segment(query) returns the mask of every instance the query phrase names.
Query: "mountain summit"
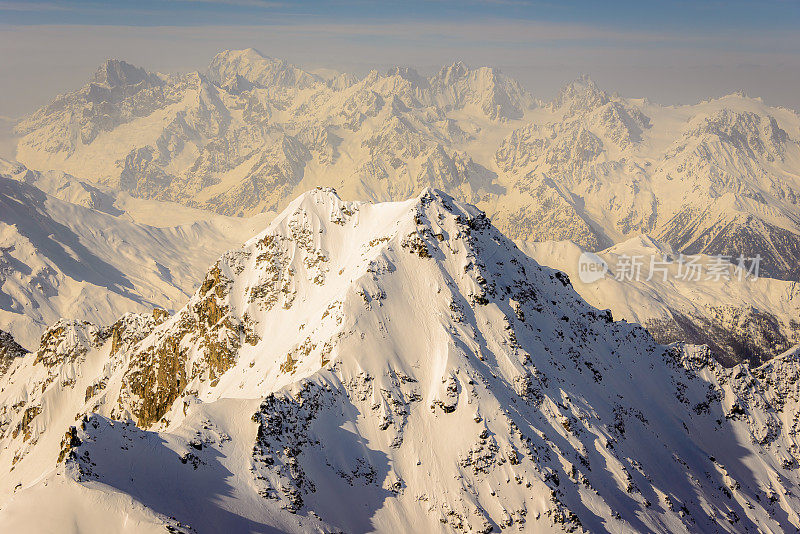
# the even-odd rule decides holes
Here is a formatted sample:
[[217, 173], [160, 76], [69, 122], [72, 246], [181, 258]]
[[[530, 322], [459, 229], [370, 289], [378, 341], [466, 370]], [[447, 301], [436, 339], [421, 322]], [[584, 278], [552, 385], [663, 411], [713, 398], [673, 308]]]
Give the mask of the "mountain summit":
[[92, 81], [99, 84], [105, 85], [111, 88], [120, 86], [135, 85], [147, 79], [149, 74], [143, 69], [130, 64], [124, 61], [109, 59], [96, 71]]
[[320, 82], [320, 78], [280, 59], [268, 57], [253, 48], [241, 50], [227, 50], [219, 53], [212, 60], [207, 71], [209, 78], [222, 85], [233, 77], [240, 76], [254, 85], [260, 87], [277, 87], [303, 89]]
[[[174, 314], [128, 314], [109, 327], [64, 321], [47, 331], [37, 353], [15, 358], [1, 381], [0, 520], [7, 529], [20, 529], [34, 509], [40, 526], [71, 524], [82, 531], [193, 532], [244, 531], [518, 531], [783, 531], [800, 528], [797, 433], [798, 359], [790, 352], [757, 369], [718, 367], [704, 348], [657, 345], [640, 326], [613, 322], [610, 314], [585, 304], [562, 273], [538, 265], [501, 234], [480, 210], [430, 188], [408, 201], [377, 204], [344, 201], [330, 189], [315, 189], [294, 200], [263, 232], [218, 259], [185, 307]], [[41, 507], [42, 502], [69, 504]]]

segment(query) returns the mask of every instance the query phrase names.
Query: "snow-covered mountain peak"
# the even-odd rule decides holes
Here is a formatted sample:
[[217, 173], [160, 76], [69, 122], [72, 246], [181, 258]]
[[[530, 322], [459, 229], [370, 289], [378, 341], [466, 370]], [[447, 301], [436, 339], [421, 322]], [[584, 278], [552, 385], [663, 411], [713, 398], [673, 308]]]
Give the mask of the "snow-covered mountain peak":
[[397, 76], [411, 83], [414, 88], [424, 89], [429, 86], [429, 81], [418, 73], [414, 68], [407, 66], [395, 66], [388, 69], [386, 75], [389, 77]]
[[505, 120], [522, 118], [527, 110], [534, 107], [536, 103], [532, 96], [515, 81], [500, 73], [499, 69], [492, 67], [471, 68], [460, 61], [444, 67], [429, 80], [436, 102], [452, 107], [462, 107], [466, 104], [476, 105], [488, 118]]
[[[355, 325], [372, 324], [392, 320], [378, 309], [393, 302], [391, 317], [419, 316], [410, 323], [440, 337], [447, 334], [433, 317], [440, 313], [453, 314], [452, 306], [484, 306], [498, 298], [530, 299], [530, 292], [549, 294], [552, 289], [532, 289], [530, 283], [553, 284], [553, 274], [542, 276], [515, 266], [527, 258], [491, 226], [483, 213], [431, 188], [409, 201], [379, 204], [342, 201], [332, 189], [320, 188], [299, 196], [264, 231], [216, 262], [186, 306], [161, 324], [139, 323], [124, 330], [141, 342], [132, 342], [126, 359], [128, 368], [118, 390], [119, 403], [106, 404], [112, 415], [128, 413], [143, 426], [183, 419], [172, 404], [187, 392], [206, 401], [243, 393], [262, 395], [316, 373], [330, 362], [350, 379], [365, 371], [376, 377], [383, 374], [388, 360], [371, 356], [374, 351], [354, 349], [362, 343], [383, 344], [369, 327], [367, 342], [363, 336], [349, 340]], [[56, 366], [58, 353], [69, 354], [71, 361], [83, 356], [92, 346], [101, 345], [110, 333], [83, 322], [63, 321], [44, 334], [37, 359]], [[390, 364], [412, 377], [418, 350], [398, 349]], [[174, 375], [152, 377], [153, 370], [178, 363], [186, 369]], [[412, 311], [430, 290], [439, 294], [427, 309]], [[456, 359], [437, 372], [426, 363], [419, 372], [442, 373], [462, 360]], [[394, 328], [399, 328], [397, 340], [411, 326], [400, 322]], [[152, 392], [141, 389], [154, 380], [158, 384]], [[505, 271], [513, 273], [507, 282], [500, 282]], [[481, 258], [484, 254], [494, 261], [487, 267]], [[577, 301], [574, 293], [566, 302], [573, 307]]]
[[754, 158], [763, 158], [769, 161], [776, 159], [782, 159], [789, 136], [786, 131], [781, 128], [773, 116], [747, 111], [738, 110], [731, 107], [725, 107], [708, 115], [697, 117], [690, 122], [685, 137], [704, 141], [712, 137], [742, 152], [745, 157]]
[[451, 84], [465, 77], [470, 70], [470, 68], [462, 61], [458, 60], [453, 62], [452, 64], [443, 66], [435, 77], [437, 80], [441, 80], [444, 84]]
[[460, 61], [456, 61], [450, 65], [444, 66], [435, 75], [430, 78], [431, 85], [438, 87], [457, 87], [466, 83], [472, 90], [479, 91], [498, 86], [504, 89], [517, 88], [519, 87], [516, 82], [502, 75], [498, 68], [486, 66], [476, 67], [471, 67]]
[[231, 62], [238, 61], [247, 64], [254, 64], [266, 62], [280, 62], [281, 60], [266, 55], [257, 49], [252, 47], [241, 49], [228, 49], [220, 52], [212, 59], [212, 63], [219, 62]]
[[[343, 200], [333, 187], [318, 187], [301, 194], [287, 205], [283, 211], [277, 215], [266, 232], [301, 213], [315, 216], [325, 224], [333, 223], [339, 225], [343, 224], [342, 213], [351, 215], [361, 211], [380, 213], [386, 224], [398, 224], [403, 220], [415, 216], [422, 210], [436, 209], [437, 214], [442, 211], [449, 211], [455, 214], [470, 214], [474, 216], [482, 212], [473, 206], [459, 202], [443, 191], [428, 186], [423, 188], [415, 197], [404, 201], [375, 204], [368, 202]], [[415, 224], [423, 224], [420, 220]], [[367, 227], [374, 229], [369, 223]], [[259, 235], [252, 239], [257, 240]]]
[[215, 83], [224, 84], [238, 75], [257, 86], [267, 88], [294, 88], [303, 89], [322, 82], [321, 78], [283, 60], [266, 56], [252, 47], [241, 50], [226, 50], [217, 54], [212, 60], [207, 70], [209, 76]]
[[95, 83], [104, 85], [110, 88], [133, 85], [143, 82], [151, 77], [144, 69], [133, 65], [121, 60], [113, 59], [109, 59], [99, 67], [93, 76], [91, 81]]
[[580, 76], [575, 80], [561, 88], [554, 100], [550, 103], [550, 107], [555, 110], [563, 110], [568, 116], [577, 113], [591, 111], [607, 103], [611, 100], [610, 96], [598, 86], [588, 75], [585, 74]]
[[[406, 201], [374, 204], [344, 201], [330, 189], [317, 189], [295, 199], [260, 235], [219, 258], [184, 308], [175, 313], [129, 314], [105, 328], [75, 322], [59, 323], [46, 333], [38, 354], [16, 359], [0, 382], [0, 399], [7, 408], [0, 416], [0, 495], [4, 525], [15, 527], [14, 517], [53, 492], [70, 492], [72, 509], [45, 512], [81, 525], [85, 516], [115, 518], [132, 505], [91, 498], [109, 487], [140, 502], [132, 515], [176, 530], [236, 530], [245, 523], [257, 531], [264, 525], [283, 531], [454, 530], [484, 533], [508, 528], [553, 531], [705, 531], [733, 524], [776, 531], [797, 528], [797, 450], [793, 443], [798, 387], [796, 359], [783, 357], [775, 367], [721, 369], [702, 348], [660, 347], [639, 326], [616, 322], [579, 298], [564, 274], [538, 265], [495, 229], [481, 211], [431, 188]], [[364, 506], [344, 510], [339, 497], [345, 491]], [[744, 458], [759, 457], [758, 468]]]

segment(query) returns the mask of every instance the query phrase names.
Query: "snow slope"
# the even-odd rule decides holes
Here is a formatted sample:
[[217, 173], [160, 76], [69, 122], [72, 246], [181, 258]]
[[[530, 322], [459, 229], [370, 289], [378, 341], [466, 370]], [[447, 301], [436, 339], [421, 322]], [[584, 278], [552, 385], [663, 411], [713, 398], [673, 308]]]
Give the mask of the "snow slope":
[[0, 521], [22, 532], [65, 521], [91, 533], [129, 521], [147, 531], [196, 532], [418, 531], [422, 532], [557, 531], [619, 532], [786, 531], [800, 528], [797, 429], [798, 359], [792, 351], [760, 367], [721, 368], [703, 347], [657, 345], [640, 326], [617, 322], [579, 298], [564, 274], [539, 265], [493, 227], [483, 212], [432, 189], [408, 201], [379, 204], [342, 201], [333, 191], [320, 188], [296, 198], [263, 232], [217, 260], [185, 307], [174, 314], [127, 314], [110, 327], [61, 320], [48, 331], [38, 352], [16, 359], [0, 383]]
[[[662, 344], [680, 341], [708, 345], [717, 359], [729, 367], [743, 360], [757, 365], [787, 350], [800, 342], [800, 289], [796, 282], [760, 277], [754, 280], [749, 277], [738, 278], [731, 266], [726, 276], [716, 276], [708, 267], [716, 262], [715, 258], [701, 255], [696, 263], [704, 267], [699, 276], [680, 277], [689, 270], [680, 271], [678, 254], [670, 247], [645, 235], [618, 244], [597, 254], [608, 266], [609, 272], [601, 280], [582, 282], [579, 271], [579, 263], [583, 250], [570, 241], [530, 243], [523, 244], [522, 249], [540, 263], [567, 273], [581, 296], [594, 306], [611, 309], [614, 317], [641, 324]], [[641, 276], [629, 279], [630, 270], [622, 272], [619, 261], [629, 262], [634, 256], [641, 265]], [[666, 258], [670, 263], [664, 272], [655, 270], [650, 278], [651, 261], [662, 262]]]
[[[174, 310], [186, 301], [209, 263], [231, 244], [254, 234], [260, 220], [232, 219], [193, 210], [194, 222], [177, 226], [154, 227], [134, 222], [131, 218], [156, 218], [142, 202], [119, 203], [125, 210], [118, 208], [115, 197], [89, 184], [58, 173], [36, 173], [18, 165], [0, 161], [0, 328], [9, 331], [26, 349], [35, 350], [42, 332], [61, 317], [108, 323], [126, 311], [146, 311], [156, 307]], [[187, 213], [170, 214], [169, 204], [160, 203], [158, 216], [163, 222], [175, 217], [190, 220]], [[30, 183], [55, 192], [60, 198], [52, 197]], [[184, 212], [193, 211], [179, 206]]]

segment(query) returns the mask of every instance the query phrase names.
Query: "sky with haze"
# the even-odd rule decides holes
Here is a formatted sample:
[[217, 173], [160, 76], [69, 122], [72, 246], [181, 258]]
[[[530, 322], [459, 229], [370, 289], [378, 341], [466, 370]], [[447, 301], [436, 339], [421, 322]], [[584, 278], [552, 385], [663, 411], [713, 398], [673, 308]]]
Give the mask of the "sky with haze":
[[361, 1], [181, 0], [97, 1], [87, 0], [0, 1], [0, 117], [20, 117], [51, 101], [58, 94], [79, 88], [105, 58], [120, 58], [153, 71], [180, 72], [204, 69], [214, 54], [223, 49], [251, 47], [310, 69], [324, 67], [364, 74], [371, 68], [385, 69], [396, 64], [413, 66], [426, 75], [458, 59], [474, 66], [493, 65], [515, 78], [540, 99], [551, 99], [559, 87], [585, 72], [606, 90], [667, 104], [691, 103], [741, 90], [768, 103], [800, 110], [800, 0], [723, 1], [612, 1], [458, 0], [374, 2]]

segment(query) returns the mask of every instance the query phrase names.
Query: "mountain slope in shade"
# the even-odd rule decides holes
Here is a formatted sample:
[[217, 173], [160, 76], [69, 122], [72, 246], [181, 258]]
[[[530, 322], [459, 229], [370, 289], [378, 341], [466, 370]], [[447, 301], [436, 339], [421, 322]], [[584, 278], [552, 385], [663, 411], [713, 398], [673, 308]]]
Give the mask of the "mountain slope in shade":
[[[21, 166], [0, 162], [0, 200], [0, 325], [28, 348], [35, 349], [44, 330], [61, 317], [109, 323], [127, 310], [144, 311], [157, 307], [175, 309], [185, 302], [210, 261], [233, 242], [255, 234], [254, 221], [203, 216], [206, 220], [162, 228], [131, 222], [127, 204], [119, 203], [125, 210], [118, 208], [114, 197], [92, 185], [58, 173], [36, 173]], [[31, 184], [49, 188], [64, 199], [52, 197]], [[159, 217], [165, 220], [172, 216], [164, 211], [170, 207], [162, 203]], [[149, 209], [135, 204], [132, 211], [137, 217]]]
[[[681, 278], [689, 270], [680, 271], [680, 255], [671, 247], [646, 236], [639, 236], [598, 253], [610, 270], [602, 280], [582, 282], [578, 267], [583, 249], [568, 241], [523, 244], [522, 249], [540, 263], [563, 271], [569, 275], [577, 291], [592, 305], [610, 309], [614, 317], [641, 324], [661, 343], [684, 342], [708, 345], [717, 359], [728, 367], [744, 360], [757, 366], [800, 342], [800, 295], [797, 283], [761, 277], [754, 281], [749, 274], [742, 282], [731, 265], [718, 279], [712, 270], [718, 262], [714, 257], [698, 255], [697, 262], [702, 268], [700, 275]], [[641, 265], [640, 276], [630, 279], [631, 270], [622, 273], [620, 264], [630, 265], [631, 258]], [[661, 262], [665, 259], [670, 262], [665, 272], [654, 270], [650, 278], [651, 261]], [[662, 268], [664, 264], [656, 264], [656, 269]]]
[[686, 253], [763, 256], [765, 275], [798, 281], [800, 221], [797, 216], [800, 168], [800, 119], [796, 112], [737, 94], [686, 106], [663, 106], [607, 93], [585, 76], [565, 86], [551, 102], [542, 103], [496, 69], [454, 63], [427, 77], [408, 67], [394, 67], [383, 73], [372, 71], [362, 78], [346, 74], [321, 76], [249, 49], [223, 52], [214, 57], [205, 72], [169, 76], [147, 72], [120, 61], [108, 61], [83, 88], [60, 97], [17, 124], [18, 159], [34, 169], [56, 169], [141, 198], [168, 200], [229, 215], [244, 215], [281, 209], [296, 195], [317, 185], [334, 186], [346, 198], [380, 201], [405, 199], [428, 187], [436, 187], [484, 209], [503, 232], [516, 241], [572, 240], [585, 249], [598, 250], [646, 233]]
[[29, 352], [18, 344], [10, 333], [0, 330], [0, 375], [4, 374], [6, 370], [14, 364], [17, 358], [21, 358]]
[[[123, 511], [142, 532], [453, 531], [784, 531], [799, 528], [797, 427], [799, 361], [792, 351], [758, 368], [722, 369], [703, 347], [660, 346], [639, 326], [613, 321], [578, 297], [565, 274], [537, 265], [491, 225], [483, 212], [430, 189], [410, 201], [380, 204], [344, 202], [330, 190], [315, 190], [293, 201], [262, 233], [218, 259], [186, 306], [174, 314], [127, 314], [109, 328], [63, 320], [48, 331], [38, 352], [16, 360], [0, 383], [2, 446], [0, 453], [0, 522], [17, 530], [65, 521], [89, 532], [124, 523]], [[44, 499], [70, 506], [40, 507]]]

